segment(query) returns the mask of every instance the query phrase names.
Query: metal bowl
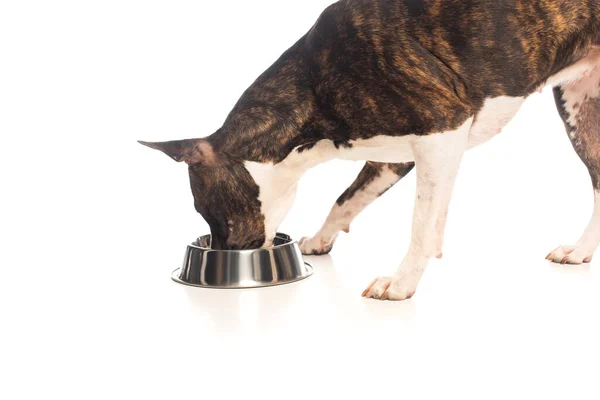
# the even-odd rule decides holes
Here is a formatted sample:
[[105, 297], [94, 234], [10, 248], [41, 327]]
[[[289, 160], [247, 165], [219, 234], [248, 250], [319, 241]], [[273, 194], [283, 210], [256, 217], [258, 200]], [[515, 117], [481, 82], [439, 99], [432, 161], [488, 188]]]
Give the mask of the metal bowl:
[[204, 235], [188, 246], [182, 267], [173, 272], [172, 279], [176, 282], [187, 285], [208, 288], [239, 289], [264, 287], [292, 283], [309, 277], [313, 272], [313, 268], [304, 261], [297, 242], [292, 240], [288, 235], [277, 233], [273, 247], [254, 250], [233, 251], [229, 250], [212, 250], [210, 245], [211, 235]]

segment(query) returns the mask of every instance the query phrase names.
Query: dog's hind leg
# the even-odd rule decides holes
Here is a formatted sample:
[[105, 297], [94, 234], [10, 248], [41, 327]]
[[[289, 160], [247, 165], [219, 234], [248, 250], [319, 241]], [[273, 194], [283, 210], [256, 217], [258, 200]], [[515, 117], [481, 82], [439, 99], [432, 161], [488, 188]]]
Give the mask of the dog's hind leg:
[[414, 168], [414, 163], [394, 164], [367, 162], [354, 182], [342, 195], [337, 201], [319, 232], [313, 238], [303, 238], [299, 243], [302, 253], [306, 255], [322, 255], [330, 252], [338, 235], [342, 231], [348, 232], [351, 223], [357, 215], [410, 172]]
[[555, 98], [559, 112], [564, 122], [574, 148], [588, 169], [592, 180], [595, 198], [594, 212], [587, 228], [576, 245], [568, 246], [561, 246], [549, 254], [547, 259], [556, 263], [569, 264], [579, 264], [591, 261], [593, 255], [600, 244], [600, 65], [585, 77], [577, 81], [563, 85], [554, 89]]

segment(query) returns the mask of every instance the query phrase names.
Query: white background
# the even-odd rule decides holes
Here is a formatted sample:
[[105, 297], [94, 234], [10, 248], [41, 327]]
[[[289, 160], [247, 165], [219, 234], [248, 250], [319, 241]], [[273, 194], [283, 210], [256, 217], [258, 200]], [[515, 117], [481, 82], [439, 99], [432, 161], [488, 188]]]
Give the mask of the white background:
[[[558, 245], [576, 242], [591, 214], [592, 192], [588, 174], [571, 147], [548, 90], [532, 96], [503, 135], [466, 155], [452, 203], [443, 260], [432, 262], [413, 300], [401, 303], [384, 303], [362, 299], [359, 294], [374, 277], [395, 271], [408, 245], [415, 178], [410, 175], [358, 218], [349, 235], [342, 236], [330, 257], [310, 258], [316, 275], [299, 284], [262, 290], [217, 292], [185, 288], [170, 282], [170, 272], [179, 266], [186, 244], [209, 229], [194, 209], [185, 166], [137, 144], [136, 140], [167, 140], [206, 136], [218, 129], [242, 92], [284, 51], [309, 29], [329, 1], [5, 1], [0, 4], [0, 325], [0, 399], [249, 398], [345, 398], [352, 394], [363, 398], [592, 399], [599, 398], [600, 328], [600, 273], [596, 263], [579, 267], [550, 265], [543, 257]], [[301, 182], [298, 199], [281, 230], [297, 238], [315, 233], [338, 195], [352, 182], [362, 163], [333, 162], [310, 171]]]

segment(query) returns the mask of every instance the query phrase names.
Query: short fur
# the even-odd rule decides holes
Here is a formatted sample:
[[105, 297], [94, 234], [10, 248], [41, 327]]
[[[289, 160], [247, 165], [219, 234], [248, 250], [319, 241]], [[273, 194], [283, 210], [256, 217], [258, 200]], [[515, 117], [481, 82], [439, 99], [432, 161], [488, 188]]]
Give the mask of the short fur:
[[[411, 249], [395, 276], [376, 280], [364, 294], [369, 297], [399, 300], [411, 297], [430, 256], [440, 256], [446, 218], [454, 181], [463, 152], [492, 138], [512, 118], [525, 98], [546, 85], [554, 85], [558, 108], [578, 154], [589, 168], [596, 191], [600, 191], [600, 155], [599, 148], [600, 87], [600, 2], [593, 0], [342, 0], [325, 9], [314, 26], [247, 89], [217, 132], [205, 139], [143, 144], [161, 150], [178, 161], [188, 161], [195, 206], [210, 225], [215, 249], [237, 249], [268, 246], [278, 223], [288, 210], [273, 210], [272, 200], [284, 195], [286, 207], [292, 203], [297, 181], [306, 169], [333, 158], [370, 160], [352, 186], [341, 196], [324, 226], [314, 238], [302, 240], [301, 247], [306, 254], [321, 254], [329, 251], [339, 231], [348, 229], [352, 218], [416, 166], [419, 184]], [[600, 206], [578, 246], [561, 247], [548, 256], [552, 261], [577, 263], [590, 260], [600, 241]]]

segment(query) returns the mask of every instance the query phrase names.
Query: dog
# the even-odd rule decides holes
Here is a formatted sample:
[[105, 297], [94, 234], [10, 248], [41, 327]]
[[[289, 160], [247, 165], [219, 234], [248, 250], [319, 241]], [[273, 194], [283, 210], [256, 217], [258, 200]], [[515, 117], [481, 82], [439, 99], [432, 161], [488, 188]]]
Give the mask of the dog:
[[412, 297], [431, 257], [441, 257], [444, 232], [451, 195], [464, 152], [495, 137], [513, 117], [528, 96], [551, 84], [558, 110], [574, 147], [591, 174], [596, 203], [591, 221], [577, 244], [557, 248], [546, 257], [556, 263], [582, 264], [590, 261], [600, 241], [600, 0], [341, 0], [326, 9], [307, 33], [292, 46], [245, 91], [219, 130], [206, 138], [142, 144], [161, 151], [178, 162], [187, 162], [195, 207], [209, 225], [214, 249], [250, 249], [270, 246], [279, 227], [293, 203], [299, 178], [309, 169], [332, 159], [367, 161], [354, 183], [340, 196], [317, 235], [298, 242], [304, 255], [328, 254], [340, 232], [349, 230], [350, 224], [360, 212], [415, 168], [417, 187], [410, 248], [394, 275], [376, 278], [363, 293], [364, 298], [401, 301]]

